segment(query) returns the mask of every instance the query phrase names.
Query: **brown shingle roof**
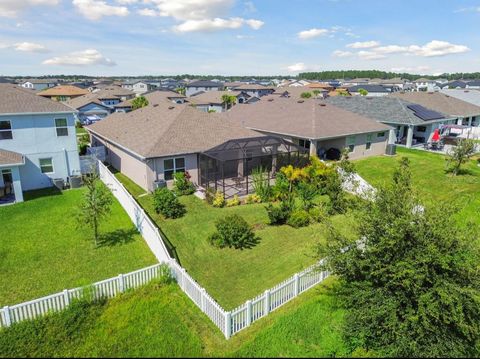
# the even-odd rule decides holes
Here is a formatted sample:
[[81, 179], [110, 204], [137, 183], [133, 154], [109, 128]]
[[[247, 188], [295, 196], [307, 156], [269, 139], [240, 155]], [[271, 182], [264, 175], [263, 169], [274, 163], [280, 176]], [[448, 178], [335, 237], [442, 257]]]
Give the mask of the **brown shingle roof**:
[[229, 91], [208, 91], [203, 93], [202, 93], [188, 98], [188, 101], [196, 105], [217, 104], [221, 104], [223, 103], [222, 98], [223, 95], [228, 95], [235, 96], [239, 94]]
[[0, 166], [9, 165], [15, 165], [22, 164], [24, 163], [23, 156], [23, 155], [18, 153], [1, 149], [0, 150]]
[[60, 85], [41, 91], [37, 93], [39, 96], [49, 97], [54, 96], [81, 96], [89, 93], [89, 91], [72, 85]]
[[253, 137], [258, 137], [259, 133], [250, 130], [228, 121], [219, 114], [202, 112], [186, 104], [175, 105], [171, 103], [163, 103], [156, 106], [150, 105], [144, 108], [128, 113], [115, 113], [100, 121], [88, 127], [86, 129], [112, 142], [116, 143], [145, 158], [161, 157], [173, 155], [202, 152], [232, 139], [237, 139]]
[[273, 91], [273, 87], [268, 87], [258, 84], [244, 84], [233, 88], [233, 91], [242, 91], [251, 90], [255, 91], [260, 90], [265, 90], [272, 89]]
[[453, 117], [458, 116], [473, 116], [480, 115], [480, 107], [447, 95], [437, 92], [430, 93], [426, 92], [409, 92], [401, 93], [397, 92], [389, 95], [390, 96], [405, 100], [431, 109], [438, 112], [449, 115]]
[[15, 85], [7, 84], [0, 84], [0, 115], [3, 113], [43, 113], [66, 112], [75, 112], [71, 108], [63, 104], [37, 95], [32, 91]]
[[[146, 93], [142, 95], [149, 101], [149, 105], [162, 104], [173, 104], [171, 99], [182, 98], [187, 98], [183, 95], [172, 91], [154, 90], [154, 91]], [[133, 99], [130, 99], [113, 106], [118, 108], [127, 107], [131, 107]]]
[[298, 100], [294, 98], [284, 98], [272, 95], [264, 97], [255, 104], [235, 106], [227, 115], [231, 120], [248, 128], [255, 130], [278, 134], [295, 136], [303, 138], [316, 139], [332, 138], [355, 134], [390, 130], [389, 126], [379, 123], [372, 119], [348, 111], [316, 99]]

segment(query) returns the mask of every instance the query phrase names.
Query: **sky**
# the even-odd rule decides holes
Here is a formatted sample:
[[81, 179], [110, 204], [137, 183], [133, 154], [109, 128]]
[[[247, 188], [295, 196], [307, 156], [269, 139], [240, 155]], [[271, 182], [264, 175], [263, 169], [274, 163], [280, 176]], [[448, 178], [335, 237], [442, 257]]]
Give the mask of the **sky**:
[[480, 72], [480, 0], [208, 0], [0, 0], [0, 75], [8, 76], [19, 75], [73, 74], [117, 76], [166, 75], [184, 74], [249, 75], [295, 75], [299, 72], [354, 69], [363, 70], [372, 69], [433, 75], [448, 72]]

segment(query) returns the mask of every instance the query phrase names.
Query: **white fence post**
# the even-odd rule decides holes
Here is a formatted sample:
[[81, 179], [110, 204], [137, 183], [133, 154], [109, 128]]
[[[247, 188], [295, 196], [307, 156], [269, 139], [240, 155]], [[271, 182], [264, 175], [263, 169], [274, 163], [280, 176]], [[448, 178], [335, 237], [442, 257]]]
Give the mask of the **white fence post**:
[[66, 288], [63, 292], [65, 305], [66, 307], [70, 305], [70, 301], [69, 292]]
[[5, 322], [5, 326], [9, 327], [11, 324], [10, 310], [8, 306], [4, 306], [3, 309]]
[[231, 312], [225, 312], [225, 325], [224, 332], [226, 339], [229, 339], [231, 336], [231, 328], [232, 330], [231, 321]]
[[203, 288], [201, 290], [201, 309], [205, 314], [206, 310], [206, 290], [207, 289]]
[[181, 270], [182, 276], [181, 285], [180, 285], [183, 291], [185, 291], [186, 273], [186, 271], [182, 266]]
[[125, 290], [125, 285], [124, 276], [123, 274], [119, 274], [118, 277], [118, 284], [119, 290], [122, 294]]
[[294, 297], [297, 297], [299, 294], [299, 286], [300, 282], [299, 281], [299, 277], [298, 273], [294, 275]]
[[264, 294], [265, 300], [264, 314], [267, 315], [269, 314], [270, 310], [270, 290], [266, 290]]
[[247, 310], [247, 318], [246, 325], [247, 327], [251, 325], [252, 321], [252, 304], [251, 300], [249, 300], [246, 302]]

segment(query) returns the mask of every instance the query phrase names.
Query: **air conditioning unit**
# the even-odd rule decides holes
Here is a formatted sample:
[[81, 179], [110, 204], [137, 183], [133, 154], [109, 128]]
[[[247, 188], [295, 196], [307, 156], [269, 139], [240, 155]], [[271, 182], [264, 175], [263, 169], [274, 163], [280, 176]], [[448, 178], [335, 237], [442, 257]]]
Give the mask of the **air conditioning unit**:
[[386, 155], [391, 156], [395, 156], [396, 154], [396, 145], [394, 144], [388, 144], [386, 150]]
[[163, 188], [167, 186], [167, 184], [165, 180], [158, 180], [153, 182], [154, 186], [154, 189]]

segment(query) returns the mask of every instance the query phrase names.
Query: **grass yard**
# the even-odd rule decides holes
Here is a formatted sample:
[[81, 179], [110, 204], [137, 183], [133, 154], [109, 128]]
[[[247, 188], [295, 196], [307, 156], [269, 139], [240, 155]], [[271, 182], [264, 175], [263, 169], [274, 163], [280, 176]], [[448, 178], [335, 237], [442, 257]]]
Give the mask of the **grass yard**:
[[112, 207], [112, 212], [107, 221], [101, 224], [102, 242], [97, 249], [90, 234], [84, 229], [77, 229], [75, 217], [77, 206], [83, 195], [84, 189], [56, 192], [50, 189], [25, 193], [25, 202], [9, 206], [0, 207], [0, 225], [2, 235], [0, 242], [0, 306], [15, 304], [58, 292], [64, 289], [88, 284], [157, 263], [156, 259], [135, 229], [127, 215], [116, 200]]
[[87, 134], [87, 132], [85, 128], [81, 127], [76, 127], [76, 134], [79, 135]]
[[380, 185], [386, 181], [391, 181], [392, 175], [401, 157], [408, 157], [411, 163], [412, 179], [415, 188], [425, 203], [446, 202], [456, 203], [460, 210], [458, 216], [459, 222], [464, 223], [469, 219], [480, 225], [479, 209], [480, 205], [480, 170], [475, 159], [463, 166], [465, 172], [455, 177], [446, 172], [446, 161], [443, 155], [416, 150], [411, 150], [397, 147], [398, 155], [394, 157], [380, 156], [354, 161], [359, 174], [374, 186]]
[[34, 321], [20, 323], [0, 332], [0, 357], [152, 357], [335, 357], [348, 355], [340, 333], [344, 312], [338, 307], [331, 288], [335, 284], [330, 279], [325, 284], [302, 295], [233, 337], [228, 341], [174, 284], [167, 285], [154, 283], [106, 302], [92, 305], [77, 304], [64, 312]]
[[[194, 196], [180, 197], [180, 201], [186, 206], [187, 212], [183, 218], [165, 220], [153, 210], [153, 195], [147, 195], [136, 198], [166, 235], [175, 248], [182, 265], [225, 309], [230, 310], [270, 288], [318, 260], [314, 255], [316, 245], [325, 239], [325, 226], [321, 224], [314, 224], [304, 228], [296, 229], [289, 226], [269, 226], [267, 214], [263, 204], [255, 204], [226, 208], [215, 208]], [[216, 248], [208, 242], [208, 238], [215, 230], [215, 220], [234, 213], [243, 216], [246, 221], [254, 226], [256, 234], [261, 240], [254, 248], [241, 250]], [[144, 191], [123, 175], [116, 173], [117, 178], [135, 195]], [[336, 216], [331, 219], [338, 227], [348, 233], [351, 218], [344, 216]]]

